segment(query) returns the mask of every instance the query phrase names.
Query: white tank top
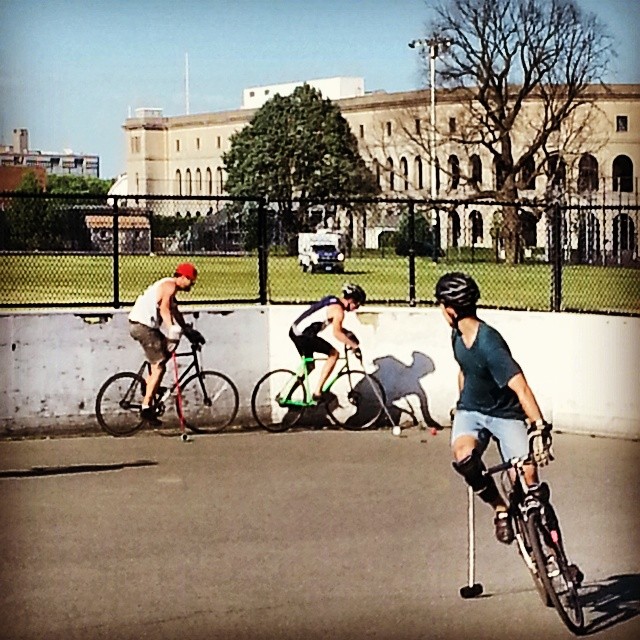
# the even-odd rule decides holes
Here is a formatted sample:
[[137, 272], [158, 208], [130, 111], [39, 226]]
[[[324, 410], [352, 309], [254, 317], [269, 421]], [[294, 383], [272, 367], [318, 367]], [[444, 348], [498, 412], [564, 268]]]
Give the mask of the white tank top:
[[159, 311], [159, 296], [158, 289], [163, 283], [173, 278], [163, 278], [150, 285], [143, 293], [138, 296], [128, 317], [130, 321], [139, 323], [156, 329], [161, 327], [162, 321]]

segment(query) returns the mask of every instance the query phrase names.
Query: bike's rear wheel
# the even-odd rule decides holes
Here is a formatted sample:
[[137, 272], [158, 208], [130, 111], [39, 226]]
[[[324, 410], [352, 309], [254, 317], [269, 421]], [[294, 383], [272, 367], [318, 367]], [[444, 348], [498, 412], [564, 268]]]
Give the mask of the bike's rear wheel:
[[528, 538], [531, 544], [533, 557], [537, 566], [540, 578], [553, 604], [562, 620], [569, 630], [576, 634], [582, 633], [584, 629], [584, 616], [577, 585], [574, 583], [574, 579], [565, 555], [561, 547], [549, 539], [550, 533], [545, 528], [541, 520], [540, 512], [533, 512], [526, 522]]
[[[218, 433], [231, 424], [236, 417], [239, 405], [239, 395], [234, 383], [225, 374], [208, 370], [192, 376], [185, 381], [180, 390], [182, 414], [187, 428], [196, 433]], [[180, 403], [176, 393], [176, 410], [180, 416]]]
[[328, 392], [326, 401], [327, 411], [335, 423], [349, 430], [362, 430], [374, 426], [380, 418], [384, 410], [384, 405], [386, 401], [384, 389], [377, 378], [360, 370], [345, 371], [340, 373]]
[[144, 423], [140, 416], [141, 402], [146, 390], [145, 380], [137, 374], [132, 372], [120, 372], [107, 379], [98, 392], [95, 405], [96, 416], [100, 425], [105, 431], [114, 436], [125, 436], [130, 435], [142, 427]]
[[293, 371], [284, 369], [278, 369], [265, 374], [257, 383], [252, 393], [251, 404], [253, 416], [260, 427], [272, 432], [282, 432], [296, 425], [301, 418], [308, 403], [307, 391], [303, 380], [299, 379]]

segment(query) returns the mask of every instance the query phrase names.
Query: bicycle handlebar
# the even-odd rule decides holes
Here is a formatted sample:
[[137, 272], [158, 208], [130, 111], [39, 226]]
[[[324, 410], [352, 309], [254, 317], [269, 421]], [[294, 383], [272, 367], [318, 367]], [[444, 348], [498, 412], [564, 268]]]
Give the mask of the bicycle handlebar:
[[529, 455], [521, 457], [515, 457], [487, 469], [486, 474], [491, 475], [512, 468], [520, 467], [526, 464], [531, 462]]

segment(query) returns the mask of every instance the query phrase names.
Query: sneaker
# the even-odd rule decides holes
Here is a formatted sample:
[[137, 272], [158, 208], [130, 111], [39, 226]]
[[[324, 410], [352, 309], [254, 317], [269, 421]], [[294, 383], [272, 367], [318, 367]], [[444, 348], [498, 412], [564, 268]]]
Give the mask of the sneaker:
[[509, 515], [507, 511], [497, 511], [494, 518], [495, 534], [498, 541], [504, 544], [511, 544], [515, 537], [514, 532]]
[[161, 426], [162, 422], [158, 419], [155, 412], [153, 408], [147, 407], [149, 408], [142, 408], [140, 412], [140, 416], [142, 420], [153, 426]]
[[326, 393], [323, 393], [319, 395], [313, 392], [312, 397], [312, 401], [317, 404], [321, 404], [326, 402], [328, 398]]

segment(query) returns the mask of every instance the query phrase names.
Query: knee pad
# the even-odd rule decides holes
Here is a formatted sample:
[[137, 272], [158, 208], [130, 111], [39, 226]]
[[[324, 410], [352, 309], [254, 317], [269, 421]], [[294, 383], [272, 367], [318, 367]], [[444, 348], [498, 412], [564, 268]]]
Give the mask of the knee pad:
[[488, 503], [494, 502], [499, 496], [499, 494], [493, 477], [487, 474], [485, 466], [478, 451], [475, 448], [470, 455], [463, 459], [453, 463], [454, 469], [461, 475], [462, 475], [467, 483], [482, 500]]

